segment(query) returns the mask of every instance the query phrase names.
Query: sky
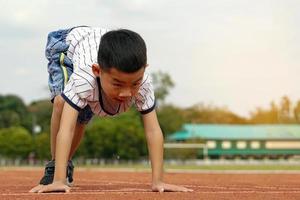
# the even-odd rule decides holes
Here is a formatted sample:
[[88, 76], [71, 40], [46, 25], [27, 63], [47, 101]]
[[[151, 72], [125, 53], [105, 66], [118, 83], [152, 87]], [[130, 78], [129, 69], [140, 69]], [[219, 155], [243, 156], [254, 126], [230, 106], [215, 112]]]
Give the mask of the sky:
[[167, 0], [40, 0], [0, 0], [1, 11], [0, 16], [0, 95], [17, 94], [27, 103], [49, 97], [47, 82], [47, 61], [44, 55], [44, 50], [48, 32], [55, 30], [81, 25], [87, 25], [113, 29], [126, 28], [138, 32], [146, 41], [148, 52], [149, 73], [160, 71], [168, 73], [175, 83], [174, 87], [165, 101], [181, 107], [186, 107], [201, 103], [227, 108], [237, 114], [246, 117], [257, 107], [267, 108], [272, 100], [279, 103], [282, 96], [287, 95], [294, 102], [300, 99], [300, 11], [300, 1], [296, 0], [188, 0], [181, 1]]

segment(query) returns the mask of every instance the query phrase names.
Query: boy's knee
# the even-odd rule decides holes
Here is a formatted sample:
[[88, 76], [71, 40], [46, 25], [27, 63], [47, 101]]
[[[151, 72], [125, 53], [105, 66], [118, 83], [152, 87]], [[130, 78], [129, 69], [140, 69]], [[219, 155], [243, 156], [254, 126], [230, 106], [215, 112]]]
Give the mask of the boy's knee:
[[62, 111], [65, 100], [60, 96], [62, 95], [58, 95], [54, 98], [53, 105], [53, 110], [56, 111]]

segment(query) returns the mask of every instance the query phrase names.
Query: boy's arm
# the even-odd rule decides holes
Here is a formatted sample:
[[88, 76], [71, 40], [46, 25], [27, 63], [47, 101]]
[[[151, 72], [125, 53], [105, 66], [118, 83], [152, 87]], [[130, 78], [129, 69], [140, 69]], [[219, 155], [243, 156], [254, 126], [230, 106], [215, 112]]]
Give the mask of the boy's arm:
[[144, 126], [145, 134], [147, 142], [149, 154], [151, 162], [152, 172], [152, 184], [154, 184], [162, 182], [163, 176], [163, 135], [158, 122], [155, 110], [153, 110], [153, 111], [147, 114], [142, 115], [143, 122]]
[[184, 192], [193, 191], [184, 187], [164, 183], [163, 180], [163, 135], [157, 118], [156, 111], [154, 110], [150, 112], [150, 113], [142, 115], [143, 122], [149, 151], [151, 163], [152, 171], [152, 190], [155, 191], [161, 192], [168, 191], [175, 191], [179, 192], [180, 191]]
[[56, 141], [55, 164], [55, 171], [54, 180], [52, 184], [48, 185], [45, 186], [38, 191], [38, 193], [43, 192], [62, 191], [69, 192], [70, 188], [66, 185], [66, 171], [68, 159], [71, 147], [72, 141], [77, 120], [78, 115], [78, 111], [72, 107], [67, 103], [65, 103], [64, 106], [60, 122], [60, 126], [59, 131], [57, 135]]

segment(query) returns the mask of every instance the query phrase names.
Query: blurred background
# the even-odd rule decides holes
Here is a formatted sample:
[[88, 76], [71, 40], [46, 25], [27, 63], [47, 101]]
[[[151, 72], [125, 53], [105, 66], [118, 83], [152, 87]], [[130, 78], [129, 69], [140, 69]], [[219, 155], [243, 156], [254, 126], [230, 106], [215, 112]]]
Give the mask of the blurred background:
[[[300, 153], [300, 89], [299, 85], [300, 63], [299, 39], [300, 29], [300, 2], [296, 0], [213, 0], [209, 1], [133, 0], [123, 1], [93, 0], [89, 1], [77, 0], [70, 1], [46, 0], [41, 1], [35, 0], [22, 1], [12, 0], [0, 0], [2, 10], [0, 14], [0, 53], [1, 59], [0, 72], [0, 165], [39, 165], [50, 158], [50, 143], [49, 130], [52, 105], [49, 101], [47, 63], [44, 52], [48, 32], [59, 29], [80, 25], [88, 25], [113, 29], [126, 28], [138, 32], [146, 41], [148, 52], [148, 73], [152, 74], [158, 103], [157, 110], [159, 119], [165, 138], [165, 156], [167, 164], [186, 165], [199, 167], [217, 162], [234, 164], [251, 162], [268, 163], [299, 164], [298, 157]], [[142, 126], [139, 114], [134, 109], [115, 118], [94, 118], [88, 127], [84, 138], [75, 158], [79, 164], [88, 165], [131, 163], [147, 163], [147, 149]]]

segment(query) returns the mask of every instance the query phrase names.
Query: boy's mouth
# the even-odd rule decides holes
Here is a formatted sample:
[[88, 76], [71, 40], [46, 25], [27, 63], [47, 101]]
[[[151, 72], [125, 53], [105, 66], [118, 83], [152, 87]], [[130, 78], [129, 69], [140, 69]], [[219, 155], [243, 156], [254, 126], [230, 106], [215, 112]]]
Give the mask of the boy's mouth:
[[116, 101], [121, 102], [125, 102], [126, 100], [126, 98], [114, 98]]

